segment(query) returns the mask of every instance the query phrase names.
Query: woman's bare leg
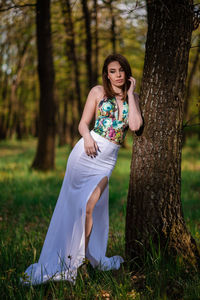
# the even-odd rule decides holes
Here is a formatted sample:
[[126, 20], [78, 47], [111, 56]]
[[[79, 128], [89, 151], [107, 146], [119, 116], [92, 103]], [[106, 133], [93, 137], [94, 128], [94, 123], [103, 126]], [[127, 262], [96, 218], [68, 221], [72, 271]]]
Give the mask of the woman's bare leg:
[[104, 190], [108, 183], [108, 179], [107, 177], [103, 177], [96, 187], [90, 197], [87, 203], [86, 209], [86, 213], [85, 232], [85, 253], [88, 245], [90, 235], [92, 230], [93, 222], [92, 216], [93, 210], [96, 204]]

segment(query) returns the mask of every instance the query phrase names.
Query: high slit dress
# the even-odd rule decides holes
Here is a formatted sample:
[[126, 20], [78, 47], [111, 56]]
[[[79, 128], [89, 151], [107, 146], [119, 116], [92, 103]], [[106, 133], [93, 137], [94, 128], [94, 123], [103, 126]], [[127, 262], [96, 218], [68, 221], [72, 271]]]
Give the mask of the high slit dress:
[[[58, 281], [63, 280], [67, 280], [75, 283], [78, 267], [84, 262], [85, 258], [88, 258], [92, 266], [104, 271], [114, 269], [119, 269], [120, 265], [123, 261], [122, 257], [118, 255], [111, 257], [106, 257], [106, 252], [109, 228], [109, 213], [108, 209], [109, 189], [109, 179], [115, 166], [120, 145], [114, 143], [92, 130], [90, 134], [97, 143], [99, 149], [97, 156], [92, 158], [85, 153], [84, 146], [84, 141], [82, 137], [74, 147], [69, 156], [64, 178], [60, 192], [50, 223], [38, 262], [31, 265], [25, 270], [25, 278], [20, 281], [25, 285], [32, 285], [41, 284], [51, 280]], [[104, 176], [108, 178], [108, 183], [96, 204], [93, 211], [93, 225], [86, 253], [85, 252], [85, 228], [86, 208], [87, 202], [95, 188]]]

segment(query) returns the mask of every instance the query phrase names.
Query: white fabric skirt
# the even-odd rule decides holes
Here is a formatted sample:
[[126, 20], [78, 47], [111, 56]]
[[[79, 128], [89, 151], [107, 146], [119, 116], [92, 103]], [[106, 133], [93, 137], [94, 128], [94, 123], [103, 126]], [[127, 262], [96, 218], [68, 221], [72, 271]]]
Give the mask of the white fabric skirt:
[[[85, 222], [87, 201], [97, 185], [103, 177], [107, 176], [109, 180], [117, 159], [118, 151], [120, 146], [102, 137], [93, 131], [90, 131], [100, 150], [94, 159], [85, 154], [83, 137], [79, 140], [71, 152], [68, 159], [65, 176], [46, 236], [40, 256], [39, 261], [29, 266], [25, 272], [26, 280], [21, 280], [23, 284], [30, 285], [45, 283], [49, 280], [67, 280], [75, 283], [78, 267], [84, 262], [85, 256]], [[94, 208], [93, 213], [93, 226], [88, 245], [86, 255], [93, 267], [103, 270], [119, 269], [120, 265], [123, 261], [122, 257], [117, 255], [110, 258], [106, 257], [106, 252], [109, 227], [109, 217], [108, 208], [109, 188], [108, 184]]]

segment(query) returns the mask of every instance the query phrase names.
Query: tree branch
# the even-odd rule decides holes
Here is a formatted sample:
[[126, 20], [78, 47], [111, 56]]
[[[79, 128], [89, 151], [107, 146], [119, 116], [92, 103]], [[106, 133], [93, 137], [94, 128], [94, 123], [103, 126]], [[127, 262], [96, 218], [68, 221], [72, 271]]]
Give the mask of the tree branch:
[[[194, 120], [195, 118], [199, 116], [199, 112], [198, 114], [195, 114], [192, 118], [185, 122], [187, 123], [183, 124], [182, 128], [185, 129], [183, 128], [187, 127], [192, 125], [188, 125], [190, 121]], [[198, 125], [198, 124], [197, 123], [197, 125]]]
[[199, 126], [200, 124], [200, 123], [195, 123], [197, 124], [185, 125], [184, 128], [186, 127]]
[[1, 8], [0, 11], [0, 12], [4, 12], [12, 9], [15, 9], [27, 7], [35, 7], [36, 5], [36, 3], [29, 3], [31, 4], [18, 5], [10, 6], [5, 8]]

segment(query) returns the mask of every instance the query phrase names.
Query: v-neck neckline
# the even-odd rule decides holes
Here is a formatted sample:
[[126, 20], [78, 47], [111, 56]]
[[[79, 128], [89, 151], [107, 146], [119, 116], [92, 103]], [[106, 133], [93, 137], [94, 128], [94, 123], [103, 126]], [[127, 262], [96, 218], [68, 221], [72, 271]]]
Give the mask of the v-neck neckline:
[[123, 122], [123, 118], [124, 120], [123, 115], [123, 109], [126, 101], [124, 100], [123, 99], [122, 110], [122, 118], [120, 121], [119, 116], [119, 106], [115, 95], [114, 98], [116, 103], [117, 109], [117, 119], [116, 117], [117, 121], [122, 122]]

